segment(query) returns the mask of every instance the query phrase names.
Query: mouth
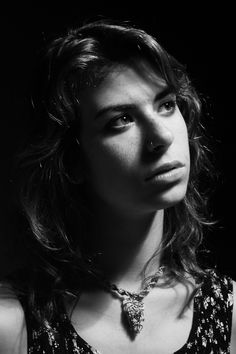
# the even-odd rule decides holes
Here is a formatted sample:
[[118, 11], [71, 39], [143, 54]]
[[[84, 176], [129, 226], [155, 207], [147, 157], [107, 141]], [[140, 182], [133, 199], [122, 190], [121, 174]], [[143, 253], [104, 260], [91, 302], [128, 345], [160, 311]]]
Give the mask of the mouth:
[[184, 167], [184, 164], [179, 161], [177, 161], [176, 160], [164, 164], [160, 166], [151, 172], [145, 179], [147, 182], [151, 180], [156, 177], [160, 176], [168, 176], [168, 174], [172, 174], [172, 172], [174, 172], [178, 169]]

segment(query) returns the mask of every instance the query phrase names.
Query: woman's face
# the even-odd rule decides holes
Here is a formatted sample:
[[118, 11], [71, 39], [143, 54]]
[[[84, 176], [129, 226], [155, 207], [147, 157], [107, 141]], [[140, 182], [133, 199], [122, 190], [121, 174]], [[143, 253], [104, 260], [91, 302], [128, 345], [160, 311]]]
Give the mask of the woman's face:
[[85, 89], [80, 98], [81, 106], [81, 128], [80, 139], [82, 154], [84, 162], [84, 178], [89, 192], [89, 196], [97, 202], [125, 215], [138, 215], [146, 213], [152, 213], [157, 210], [167, 208], [179, 202], [185, 196], [188, 180], [190, 163], [187, 130], [185, 122], [176, 104], [175, 94], [171, 92], [165, 82], [146, 64], [147, 75], [129, 66], [120, 66], [112, 70], [97, 87]]

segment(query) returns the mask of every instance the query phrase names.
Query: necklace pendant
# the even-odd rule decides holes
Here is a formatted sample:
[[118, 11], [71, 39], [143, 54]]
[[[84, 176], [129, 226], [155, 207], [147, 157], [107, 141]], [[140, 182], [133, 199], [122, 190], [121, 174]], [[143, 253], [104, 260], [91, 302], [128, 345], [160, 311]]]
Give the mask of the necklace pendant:
[[141, 300], [137, 300], [137, 298], [130, 296], [126, 296], [122, 301], [122, 308], [127, 320], [128, 320], [129, 327], [130, 327], [134, 335], [137, 335], [142, 330], [143, 326], [142, 324], [144, 320], [144, 304]]

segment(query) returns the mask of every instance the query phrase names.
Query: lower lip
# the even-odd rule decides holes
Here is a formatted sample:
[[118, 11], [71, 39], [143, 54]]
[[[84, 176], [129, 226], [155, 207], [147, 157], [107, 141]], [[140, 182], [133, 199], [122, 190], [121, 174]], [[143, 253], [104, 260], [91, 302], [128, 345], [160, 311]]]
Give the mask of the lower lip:
[[161, 184], [166, 184], [176, 182], [182, 178], [183, 176], [184, 171], [184, 167], [179, 167], [172, 170], [155, 175], [151, 178], [147, 180], [148, 183]]

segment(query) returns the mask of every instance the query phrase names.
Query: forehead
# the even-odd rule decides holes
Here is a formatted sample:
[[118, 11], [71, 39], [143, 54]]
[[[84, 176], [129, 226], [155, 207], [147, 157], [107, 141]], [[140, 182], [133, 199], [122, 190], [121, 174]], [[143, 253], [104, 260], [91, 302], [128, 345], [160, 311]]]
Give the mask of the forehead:
[[142, 103], [146, 100], [153, 100], [156, 95], [168, 87], [166, 81], [162, 78], [158, 72], [153, 69], [148, 63], [143, 63], [139, 66], [122, 65], [116, 66], [109, 70], [101, 83], [95, 87], [88, 87], [80, 94], [80, 104], [81, 112], [98, 110], [106, 106], [111, 105], [123, 104], [123, 105], [131, 103], [134, 104]]

